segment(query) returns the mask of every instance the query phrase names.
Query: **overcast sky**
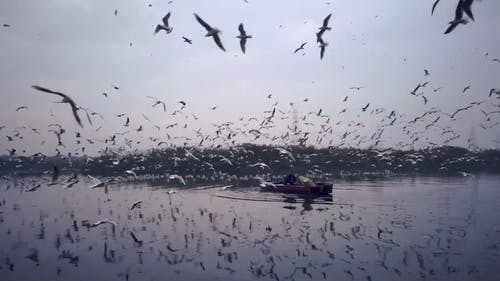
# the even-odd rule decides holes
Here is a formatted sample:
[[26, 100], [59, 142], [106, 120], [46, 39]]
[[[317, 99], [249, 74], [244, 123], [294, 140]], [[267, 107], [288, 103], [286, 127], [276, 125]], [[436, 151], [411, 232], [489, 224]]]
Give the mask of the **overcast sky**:
[[[256, 117], [260, 120], [274, 107], [284, 112], [294, 109], [298, 117], [322, 110], [322, 114], [331, 116], [331, 124], [342, 121], [334, 130], [334, 145], [340, 142], [339, 135], [353, 129], [347, 127], [348, 121], [360, 122], [365, 126], [356, 128], [368, 139], [379, 128], [381, 120], [393, 110], [398, 114], [398, 123], [385, 131], [382, 137], [381, 147], [395, 146], [405, 133], [402, 129], [406, 122], [433, 108], [449, 113], [474, 101], [488, 101], [457, 116], [456, 121], [440, 119], [440, 127], [449, 126], [463, 137], [450, 144], [467, 146], [466, 139], [472, 136], [476, 145], [483, 147], [494, 147], [500, 131], [499, 114], [487, 120], [480, 109], [486, 112], [498, 110], [499, 99], [487, 98], [491, 88], [500, 89], [500, 63], [492, 60], [500, 57], [500, 4], [493, 0], [475, 1], [472, 7], [476, 21], [458, 26], [451, 34], [443, 34], [454, 14], [457, 0], [442, 0], [431, 17], [432, 0], [381, 1], [256, 0], [166, 1], [76, 0], [2, 0], [0, 4], [0, 123], [0, 154], [8, 153], [9, 149], [16, 148], [19, 154], [40, 151], [53, 154], [57, 144], [55, 135], [47, 132], [49, 124], [60, 123], [66, 130], [63, 139], [66, 147], [58, 147], [62, 152], [74, 152], [82, 146], [75, 144], [74, 131], [81, 132], [89, 154], [105, 146], [88, 144], [85, 139], [105, 140], [115, 133], [130, 131], [127, 138], [142, 142], [136, 147], [144, 149], [152, 145], [146, 138], [153, 136], [166, 141], [166, 137], [192, 136], [194, 145], [198, 143], [194, 131], [200, 129], [205, 135], [214, 134], [214, 125], [229, 121], [240, 124], [240, 117]], [[85, 128], [80, 128], [73, 119], [69, 105], [52, 103], [60, 98], [33, 90], [30, 85], [39, 85], [68, 94], [79, 105], [104, 115], [104, 121], [95, 116], [91, 127], [80, 109]], [[195, 12], [211, 25], [222, 31], [221, 38], [227, 52], [221, 52], [194, 18]], [[323, 19], [331, 12], [330, 30], [322, 38], [329, 43], [322, 61], [315, 35]], [[244, 23], [246, 31], [254, 37], [247, 42], [247, 53], [242, 55], [237, 37], [239, 23]], [[153, 34], [154, 29], [168, 11], [173, 32]], [[289, 118], [269, 131], [271, 135], [282, 135], [294, 114], [288, 113]], [[409, 94], [419, 83], [430, 82], [421, 91], [429, 102]], [[145, 97], [154, 95], [166, 103], [167, 113], [159, 106], [152, 108], [153, 100]], [[434, 142], [442, 141], [441, 130], [429, 130], [428, 137]], [[312, 114], [305, 120], [315, 124], [315, 131], [324, 120]], [[123, 112], [132, 119], [130, 127], [122, 127], [126, 119], [115, 117]], [[25, 126], [29, 129], [17, 128], [23, 139], [16, 138], [11, 142], [5, 137], [15, 135], [17, 126]], [[188, 103], [181, 114], [171, 115], [180, 108], [179, 100]], [[303, 42], [307, 42], [304, 51], [292, 53]], [[182, 41], [182, 35], [193, 40], [192, 46]], [[385, 112], [378, 115], [372, 112], [375, 108], [385, 108]], [[29, 128], [37, 128], [42, 135], [35, 135]], [[179, 123], [176, 128], [165, 129], [168, 124]], [[364, 86], [360, 91], [348, 89], [354, 86]], [[429, 118], [417, 131], [436, 118]], [[356, 145], [357, 140], [351, 139], [346, 145]], [[368, 102], [370, 106], [366, 112], [360, 111]], [[145, 129], [141, 132], [135, 131], [141, 124]], [[29, 107], [16, 113], [18, 106]], [[461, 92], [469, 84], [470, 91]], [[424, 68], [431, 73], [424, 77]], [[153, 125], [161, 126], [158, 132]], [[347, 112], [338, 114], [345, 107]]]

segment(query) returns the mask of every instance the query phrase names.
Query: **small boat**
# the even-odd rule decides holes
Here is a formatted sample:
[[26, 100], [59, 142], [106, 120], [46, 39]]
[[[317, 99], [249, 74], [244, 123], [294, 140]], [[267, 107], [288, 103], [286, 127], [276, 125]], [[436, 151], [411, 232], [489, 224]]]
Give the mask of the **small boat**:
[[328, 194], [332, 192], [332, 183], [324, 183], [320, 182], [309, 185], [298, 183], [290, 184], [286, 184], [282, 182], [263, 182], [260, 186], [262, 191], [273, 192], [289, 193], [314, 194]]

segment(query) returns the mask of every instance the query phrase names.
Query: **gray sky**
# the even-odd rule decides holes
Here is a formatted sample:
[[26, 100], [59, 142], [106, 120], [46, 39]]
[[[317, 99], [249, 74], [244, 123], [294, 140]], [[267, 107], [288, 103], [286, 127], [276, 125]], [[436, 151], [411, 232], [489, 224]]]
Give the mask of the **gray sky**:
[[[426, 147], [429, 142], [440, 144], [447, 138], [440, 133], [448, 126], [463, 136], [449, 144], [467, 146], [467, 138], [474, 136], [474, 144], [491, 148], [500, 131], [500, 114], [492, 114], [488, 121], [482, 113], [498, 110], [499, 99], [488, 99], [489, 89], [500, 88], [500, 63], [491, 60], [500, 57], [500, 5], [495, 1], [475, 1], [472, 8], [476, 21], [458, 27], [449, 35], [442, 35], [453, 16], [457, 0], [442, 0], [431, 17], [430, 12], [433, 0], [383, 1], [329, 1], [291, 0], [252, 0], [172, 1], [159, 1], [5, 0], [0, 2], [0, 23], [11, 27], [0, 27], [0, 127], [0, 155], [13, 148], [30, 153], [40, 151], [53, 154], [57, 143], [55, 135], [47, 132], [49, 123], [59, 123], [67, 130], [62, 139], [66, 146], [58, 148], [63, 152], [76, 152], [74, 131], [81, 132], [88, 153], [95, 153], [103, 144], [89, 145], [84, 139], [104, 140], [114, 133], [130, 131], [125, 137], [142, 143], [133, 148], [148, 149], [154, 144], [147, 137], [152, 136], [171, 143], [183, 143], [174, 137], [189, 136], [193, 145], [200, 142], [194, 131], [199, 129], [206, 136], [215, 134], [213, 123], [234, 122], [233, 129], [250, 130], [258, 125], [238, 118], [257, 117], [260, 122], [274, 106], [284, 112], [266, 132], [273, 136], [284, 135], [293, 118], [289, 102], [294, 102], [301, 129], [315, 133], [326, 119], [309, 113], [320, 111], [329, 117], [333, 132], [319, 146], [343, 144], [340, 136], [346, 132], [361, 133], [359, 138], [347, 137], [344, 144], [355, 146], [364, 137], [361, 147], [373, 145], [369, 138], [387, 122], [390, 110], [395, 110], [399, 119], [382, 133], [380, 147], [393, 147], [410, 141], [403, 128], [407, 122], [433, 108], [450, 114], [473, 101], [489, 101], [459, 114], [454, 122], [443, 114], [438, 124], [441, 128], [424, 129], [438, 114], [429, 117], [411, 127], [411, 134], [418, 131], [421, 137], [415, 144]], [[60, 98], [31, 89], [30, 85], [39, 85], [68, 94], [81, 106], [102, 114], [106, 120], [95, 118], [91, 127], [80, 109], [85, 129], [78, 128], [68, 105], [52, 103]], [[222, 31], [221, 37], [227, 52], [220, 51], [193, 17], [195, 11], [207, 22]], [[329, 42], [324, 59], [320, 60], [315, 33], [328, 13], [333, 13], [330, 23], [332, 30], [324, 34], [323, 39]], [[253, 37], [247, 41], [247, 54], [243, 55], [239, 48], [237, 25], [242, 22]], [[153, 35], [154, 28], [169, 10], [172, 14], [170, 22], [174, 32]], [[42, 135], [35, 135], [28, 129], [18, 129], [23, 139], [6, 140], [18, 126], [38, 128]], [[418, 83], [430, 82], [421, 90], [429, 102], [409, 94]], [[167, 112], [151, 105], [155, 102], [145, 96], [155, 96], [166, 102]], [[130, 127], [123, 127], [125, 119], [114, 116], [123, 112], [132, 119]], [[239, 142], [253, 140], [253, 136], [240, 134], [234, 138]], [[171, 114], [180, 108], [179, 99], [188, 103], [180, 114]], [[307, 42], [304, 52], [292, 53], [302, 42]], [[193, 46], [183, 43], [182, 36], [193, 39]], [[307, 144], [315, 145], [316, 138], [311, 136]], [[365, 86], [359, 91], [349, 90], [353, 86]], [[370, 112], [377, 108], [385, 108], [383, 113]], [[23, 105], [29, 107], [16, 113], [16, 108]], [[360, 110], [369, 102], [370, 106], [365, 113]], [[179, 123], [177, 127], [164, 129], [172, 123]], [[469, 85], [471, 90], [462, 94], [462, 89]], [[141, 132], [135, 131], [141, 124], [145, 129]], [[424, 76], [424, 69], [429, 70], [430, 76]], [[259, 142], [271, 142], [260, 137]], [[146, 115], [152, 122], [145, 120], [142, 114]], [[345, 107], [346, 113], [337, 114]], [[352, 127], [356, 122], [364, 125]], [[158, 132], [153, 125], [161, 126]]]

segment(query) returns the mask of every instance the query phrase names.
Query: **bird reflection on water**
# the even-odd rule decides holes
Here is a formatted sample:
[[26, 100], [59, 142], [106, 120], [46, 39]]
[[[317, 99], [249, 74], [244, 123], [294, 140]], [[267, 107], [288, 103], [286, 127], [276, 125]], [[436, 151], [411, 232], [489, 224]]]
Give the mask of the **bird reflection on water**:
[[[61, 185], [49, 185], [51, 179], [3, 177], [0, 181], [0, 250], [0, 275], [3, 280], [33, 280], [61, 278], [77, 280], [82, 277], [103, 280], [161, 280], [167, 275], [179, 280], [209, 280], [235, 278], [239, 280], [253, 280], [257, 278], [280, 280], [326, 279], [345, 280], [406, 280], [418, 277], [442, 280], [488, 279], [498, 274], [499, 248], [498, 223], [494, 215], [499, 212], [498, 176], [465, 176], [453, 178], [411, 178], [336, 180], [332, 196], [309, 196], [260, 192], [259, 188], [221, 185], [191, 186], [174, 186], [166, 181], [153, 187], [150, 183], [110, 183], [107, 188], [88, 188], [90, 179], [84, 178], [69, 189]], [[41, 186], [33, 192], [25, 192], [25, 188], [41, 181]], [[62, 184], [74, 175], [59, 175]], [[141, 207], [130, 208], [142, 200]]]

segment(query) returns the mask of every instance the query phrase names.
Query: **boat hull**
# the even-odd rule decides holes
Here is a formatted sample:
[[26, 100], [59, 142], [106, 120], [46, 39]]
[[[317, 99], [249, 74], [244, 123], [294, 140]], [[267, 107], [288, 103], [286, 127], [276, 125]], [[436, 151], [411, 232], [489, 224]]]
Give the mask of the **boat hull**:
[[311, 194], [328, 194], [332, 192], [332, 184], [328, 183], [316, 183], [312, 186], [308, 186], [300, 184], [288, 184], [278, 183], [266, 182], [261, 185], [261, 191], [272, 192], [288, 193]]

